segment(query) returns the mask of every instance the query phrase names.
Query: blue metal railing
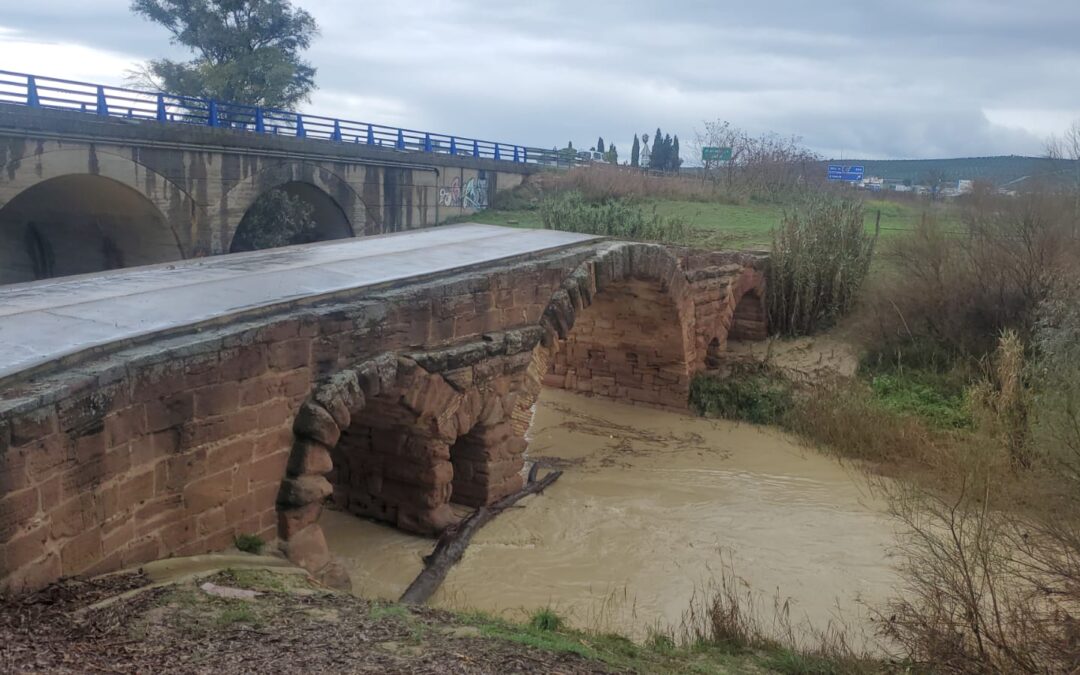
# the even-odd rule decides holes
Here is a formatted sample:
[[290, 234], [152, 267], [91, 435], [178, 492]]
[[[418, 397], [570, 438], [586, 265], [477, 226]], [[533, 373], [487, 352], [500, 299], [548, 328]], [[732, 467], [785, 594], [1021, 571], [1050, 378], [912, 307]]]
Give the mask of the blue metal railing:
[[520, 163], [558, 165], [561, 159], [556, 151], [314, 115], [201, 98], [150, 92], [0, 70], [0, 102], [37, 108], [74, 111], [106, 117], [116, 117], [135, 120], [208, 126], [252, 133], [290, 136], [342, 143], [364, 144], [404, 151], [434, 153], [481, 158]]

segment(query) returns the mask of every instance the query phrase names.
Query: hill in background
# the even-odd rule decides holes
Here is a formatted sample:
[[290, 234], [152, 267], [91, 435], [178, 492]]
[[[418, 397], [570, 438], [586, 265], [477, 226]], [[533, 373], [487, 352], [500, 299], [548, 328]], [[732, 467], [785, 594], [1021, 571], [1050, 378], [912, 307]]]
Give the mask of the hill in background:
[[960, 179], [985, 180], [999, 186], [1025, 178], [1059, 176], [1076, 171], [1076, 161], [1050, 160], [1042, 157], [998, 156], [994, 157], [981, 157], [941, 159], [893, 160], [859, 160], [855, 159], [829, 160], [826, 164], [863, 165], [867, 177], [874, 176], [896, 181], [909, 181], [913, 184], [925, 183], [929, 177], [939, 172], [945, 181], [955, 181]]

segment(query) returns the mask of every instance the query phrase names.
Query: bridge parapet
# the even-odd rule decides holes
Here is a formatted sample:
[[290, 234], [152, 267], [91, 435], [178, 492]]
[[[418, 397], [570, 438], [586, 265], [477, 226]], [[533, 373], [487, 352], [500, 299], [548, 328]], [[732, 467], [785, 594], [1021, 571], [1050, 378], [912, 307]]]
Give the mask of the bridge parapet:
[[[600, 240], [380, 287], [332, 292], [315, 303], [290, 302], [273, 311], [151, 336], [8, 385], [0, 397], [0, 588], [16, 591], [34, 588], [61, 576], [104, 572], [162, 557], [220, 550], [241, 533], [279, 539], [289, 557], [333, 581], [342, 577], [328, 554], [317, 519], [325, 503], [418, 532], [436, 532], [452, 520], [451, 502], [472, 506], [489, 502], [520, 486], [528, 411], [544, 383], [646, 404], [685, 408], [685, 386], [705, 359], [698, 346], [725, 342], [741, 296], [763, 292], [761, 258], [696, 266], [691, 253], [653, 245]], [[658, 322], [669, 315], [678, 317], [676, 331], [621, 330], [637, 320]], [[602, 348], [604, 357], [577, 349], [587, 343]], [[614, 329], [604, 343], [605, 322]]]

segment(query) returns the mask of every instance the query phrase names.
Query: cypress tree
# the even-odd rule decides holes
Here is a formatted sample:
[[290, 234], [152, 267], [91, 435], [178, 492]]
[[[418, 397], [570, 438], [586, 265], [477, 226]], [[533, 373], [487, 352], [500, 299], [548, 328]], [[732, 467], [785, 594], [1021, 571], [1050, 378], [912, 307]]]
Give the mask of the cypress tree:
[[640, 144], [638, 135], [635, 133], [633, 141], [630, 160], [630, 167], [639, 167], [640, 157]]
[[679, 172], [682, 161], [680, 155], [680, 146], [678, 137], [676, 133], [673, 139], [672, 152], [670, 160], [671, 170], [675, 172]]
[[653, 137], [653, 146], [650, 155], [650, 169], [664, 171], [663, 154], [663, 137], [660, 129], [658, 126], [656, 133]]
[[596, 147], [596, 152], [605, 153], [606, 149], [604, 141], [601, 135], [598, 139]]

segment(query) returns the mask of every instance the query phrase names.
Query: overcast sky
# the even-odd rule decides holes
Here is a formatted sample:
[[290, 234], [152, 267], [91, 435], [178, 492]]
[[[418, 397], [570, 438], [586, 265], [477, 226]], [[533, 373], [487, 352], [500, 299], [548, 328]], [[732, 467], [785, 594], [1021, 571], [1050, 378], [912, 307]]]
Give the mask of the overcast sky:
[[[307, 57], [318, 69], [318, 89], [305, 111], [539, 147], [591, 146], [599, 135], [615, 143], [626, 159], [634, 132], [678, 132], [688, 161], [694, 133], [706, 119], [726, 119], [747, 130], [799, 135], [808, 147], [828, 158], [908, 158], [1041, 153], [1045, 137], [1080, 117], [1080, 0], [935, 0], [875, 1], [739, 0], [293, 0], [316, 16], [322, 31]], [[0, 19], [0, 68], [120, 85], [127, 69], [149, 57], [184, 54], [169, 44], [167, 31], [130, 14], [128, 0], [5, 0]]]

